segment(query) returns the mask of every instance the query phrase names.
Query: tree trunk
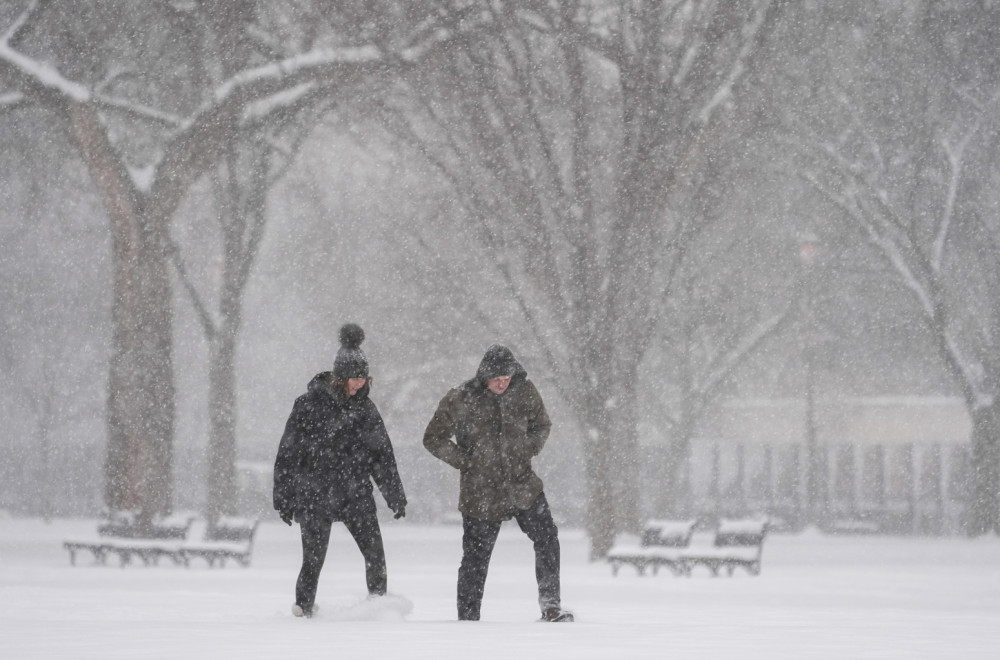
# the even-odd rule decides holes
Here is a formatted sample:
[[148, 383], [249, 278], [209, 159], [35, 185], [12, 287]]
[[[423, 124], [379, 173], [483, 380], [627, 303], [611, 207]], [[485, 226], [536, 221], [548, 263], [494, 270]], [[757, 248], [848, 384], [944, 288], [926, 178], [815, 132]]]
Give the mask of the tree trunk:
[[641, 527], [639, 499], [640, 487], [640, 464], [638, 458], [638, 422], [635, 380], [632, 370], [626, 372], [622, 382], [616, 389], [619, 394], [610, 415], [612, 427], [614, 431], [612, 438], [611, 462], [613, 469], [611, 476], [616, 496], [616, 533], [626, 531], [638, 533]]
[[172, 447], [175, 409], [172, 356], [172, 305], [165, 235], [165, 224], [147, 216], [141, 197], [109, 143], [93, 107], [76, 103], [69, 107], [70, 132], [103, 199], [111, 224], [113, 272], [112, 307], [112, 352], [109, 370], [107, 413], [108, 438], [105, 471], [105, 504], [112, 510], [139, 510], [141, 520], [147, 523], [154, 515], [169, 513], [172, 501]]
[[174, 414], [174, 390], [172, 364], [172, 314], [166, 258], [158, 242], [141, 230], [138, 240], [123, 236], [119, 226], [130, 219], [120, 217], [111, 219], [116, 228], [114, 241], [113, 326], [112, 353], [109, 376], [108, 419], [108, 443], [106, 473], [106, 503], [112, 510], [138, 509], [143, 520], [170, 512], [172, 500], [172, 449]]
[[689, 412], [691, 405], [686, 403], [678, 421], [670, 434], [663, 452], [659, 482], [653, 486], [658, 489], [657, 506], [657, 515], [668, 518], [685, 516], [691, 514], [690, 483], [686, 471], [693, 432], [692, 423], [693, 413]]
[[620, 531], [638, 531], [638, 473], [635, 401], [634, 385], [627, 382], [615, 388], [611, 379], [605, 379], [610, 391], [591, 386], [582, 393], [582, 406], [578, 405], [577, 418], [583, 421], [586, 438], [584, 443], [588, 489], [588, 502], [586, 527], [591, 543], [590, 558], [596, 560], [606, 556]]
[[223, 259], [222, 284], [219, 295], [219, 318], [217, 326], [206, 319], [206, 329], [210, 346], [208, 474], [207, 479], [207, 517], [213, 522], [223, 515], [236, 513], [238, 484], [236, 478], [236, 356], [239, 333], [242, 324], [243, 296], [262, 236], [265, 222], [265, 201], [271, 183], [268, 179], [269, 146], [261, 142], [250, 142], [241, 158], [239, 145], [230, 145], [226, 166], [217, 168], [216, 189], [223, 240]]
[[1000, 451], [998, 451], [998, 438], [1000, 438], [1000, 404], [995, 403], [988, 407], [983, 407], [972, 411], [972, 424], [971, 479], [967, 515], [967, 532], [971, 537], [989, 533], [1000, 534]]
[[235, 333], [228, 332], [226, 327], [222, 332], [217, 333], [210, 343], [210, 362], [209, 405], [210, 433], [208, 453], [207, 518], [214, 522], [221, 516], [235, 513], [235, 498], [236, 486], [235, 471], [236, 449], [235, 424], [236, 403], [234, 358], [236, 340]]
[[[578, 419], [584, 420], [585, 439], [584, 444], [588, 490], [586, 529], [591, 542], [590, 559], [595, 560], [605, 557], [614, 543], [616, 533], [615, 502], [611, 479], [613, 454], [613, 434], [607, 423], [607, 417], [603, 414], [603, 401], [594, 402], [596, 407], [589, 409], [598, 413], [578, 415]], [[596, 396], [587, 396], [588, 400], [600, 398]]]

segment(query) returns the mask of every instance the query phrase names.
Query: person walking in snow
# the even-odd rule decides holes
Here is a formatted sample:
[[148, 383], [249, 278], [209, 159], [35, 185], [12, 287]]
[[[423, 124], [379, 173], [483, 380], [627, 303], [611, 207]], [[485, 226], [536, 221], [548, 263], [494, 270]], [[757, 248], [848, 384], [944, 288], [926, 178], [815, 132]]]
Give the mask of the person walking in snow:
[[436, 457], [460, 471], [459, 509], [463, 522], [463, 555], [458, 573], [457, 600], [459, 620], [479, 620], [489, 563], [502, 522], [512, 517], [534, 544], [536, 581], [543, 621], [573, 621], [573, 614], [561, 609], [560, 584], [560, 549], [557, 530], [540, 479], [532, 469], [531, 461], [541, 450], [548, 436], [551, 424], [540, 394], [510, 350], [502, 345], [493, 345], [486, 351], [474, 378], [449, 391], [440, 402], [424, 434], [423, 445]]
[[280, 442], [274, 468], [273, 506], [288, 525], [297, 520], [301, 528], [302, 564], [295, 588], [294, 616], [311, 617], [316, 610], [315, 601], [319, 576], [325, 560], [333, 522], [343, 522], [364, 557], [369, 596], [384, 596], [387, 590], [387, 574], [385, 556], [372, 485], [373, 479], [397, 520], [405, 515], [406, 497], [398, 472], [391, 442], [378, 409], [369, 397], [371, 382], [367, 357], [360, 347], [366, 335], [357, 324], [346, 324], [339, 330], [340, 345], [332, 371], [319, 373], [308, 384], [307, 392], [296, 399]]

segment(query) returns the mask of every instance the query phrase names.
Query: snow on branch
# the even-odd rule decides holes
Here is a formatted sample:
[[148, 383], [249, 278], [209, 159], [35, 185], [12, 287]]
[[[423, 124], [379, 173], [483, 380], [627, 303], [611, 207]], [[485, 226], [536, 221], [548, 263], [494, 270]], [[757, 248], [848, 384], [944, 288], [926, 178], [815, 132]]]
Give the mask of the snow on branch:
[[[279, 84], [286, 81], [292, 84], [299, 84], [311, 78], [315, 82], [315, 74], [331, 67], [342, 65], [362, 66], [390, 62], [412, 63], [421, 59], [433, 48], [452, 39], [456, 33], [452, 30], [441, 28], [428, 31], [423, 40], [397, 52], [388, 53], [375, 45], [314, 50], [278, 61], [241, 71], [222, 83], [215, 91], [213, 97], [216, 104], [222, 104], [234, 94], [241, 93], [255, 85], [270, 82]], [[283, 90], [278, 93], [296, 98], [308, 92], [307, 87]], [[276, 107], [282, 107], [288, 104], [275, 97]]]
[[16, 18], [12, 24], [0, 39], [4, 45], [9, 43], [27, 23], [31, 15], [36, 11], [38, 4], [38, 0], [31, 0], [23, 12]]
[[990, 408], [995, 400], [995, 394], [986, 390], [983, 385], [984, 377], [984, 372], [982, 364], [976, 361], [968, 360], [961, 349], [957, 340], [948, 329], [943, 329], [944, 341], [954, 363], [960, 373], [967, 390], [971, 395], [973, 400], [973, 407], [979, 409]]
[[703, 396], [708, 396], [738, 367], [752, 356], [755, 349], [776, 332], [789, 317], [789, 309], [787, 308], [780, 312], [762, 320], [742, 336], [735, 346], [721, 355], [709, 365], [703, 379], [694, 388]]
[[10, 46], [11, 41], [27, 24], [38, 7], [38, 0], [32, 0], [0, 38], [0, 62], [6, 62], [14, 74], [26, 80], [30, 85], [56, 91], [63, 96], [85, 103], [90, 97], [90, 89], [66, 78], [54, 67], [26, 56]]
[[770, 0], [766, 0], [757, 10], [753, 18], [744, 25], [741, 36], [743, 41], [728, 73], [715, 92], [698, 114], [698, 121], [705, 126], [719, 107], [732, 96], [732, 90], [743, 75], [746, 69], [746, 62], [755, 47], [755, 42], [767, 16]]
[[924, 313], [929, 320], [934, 320], [937, 315], [937, 307], [935, 298], [932, 293], [913, 269], [909, 260], [905, 257], [899, 244], [879, 232], [871, 223], [863, 222], [863, 229], [868, 236], [871, 243], [880, 250], [900, 278], [904, 286], [912, 292]]
[[317, 83], [310, 81], [278, 92], [264, 99], [252, 102], [245, 108], [242, 119], [244, 125], [269, 117], [279, 110], [292, 107], [311, 92], [317, 88]]
[[311, 51], [276, 62], [266, 64], [239, 72], [219, 86], [214, 93], [214, 100], [218, 103], [222, 103], [232, 95], [251, 85], [266, 81], [276, 82], [294, 77], [312, 70], [339, 64], [360, 64], [377, 62], [382, 59], [381, 51], [373, 46], [366, 46], [331, 50]]
[[95, 99], [102, 108], [116, 110], [137, 117], [151, 120], [169, 127], [178, 128], [183, 127], [183, 120], [179, 116], [140, 104], [103, 94], [96, 94]]
[[65, 78], [56, 68], [28, 57], [10, 47], [7, 37], [0, 42], [0, 61], [6, 61], [14, 71], [34, 85], [47, 89], [55, 91], [63, 96], [79, 102], [86, 102], [90, 100], [91, 94], [89, 89], [85, 86]]
[[9, 92], [5, 93], [0, 93], [0, 108], [14, 106], [22, 103], [25, 99], [24, 95], [19, 92]]
[[948, 182], [948, 187], [936, 235], [934, 240], [932, 254], [932, 265], [936, 273], [942, 267], [945, 246], [954, 215], [959, 185], [962, 173], [964, 154], [971, 140], [978, 131], [983, 121], [983, 115], [980, 114], [970, 129], [954, 143], [947, 141], [943, 145], [950, 171]]

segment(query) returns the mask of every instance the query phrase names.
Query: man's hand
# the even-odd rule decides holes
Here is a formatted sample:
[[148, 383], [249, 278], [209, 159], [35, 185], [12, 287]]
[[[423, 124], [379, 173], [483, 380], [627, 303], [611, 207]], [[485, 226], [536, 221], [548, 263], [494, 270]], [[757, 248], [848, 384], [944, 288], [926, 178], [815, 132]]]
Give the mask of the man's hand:
[[282, 521], [286, 523], [287, 525], [291, 526], [293, 521], [293, 512], [290, 510], [282, 510], [278, 512]]
[[394, 519], [399, 519], [405, 517], [405, 505], [399, 505], [394, 511]]

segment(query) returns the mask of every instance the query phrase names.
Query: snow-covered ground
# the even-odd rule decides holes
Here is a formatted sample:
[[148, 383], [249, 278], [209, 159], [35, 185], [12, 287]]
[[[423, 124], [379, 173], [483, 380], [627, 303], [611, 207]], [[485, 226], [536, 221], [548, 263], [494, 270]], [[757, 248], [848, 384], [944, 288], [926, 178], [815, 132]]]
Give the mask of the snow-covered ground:
[[588, 563], [586, 537], [578, 530], [562, 529], [564, 604], [578, 615], [576, 624], [537, 623], [531, 546], [513, 524], [504, 525], [491, 568], [481, 623], [455, 622], [455, 577], [460, 554], [460, 527], [384, 522], [391, 597], [377, 607], [365, 603], [361, 557], [341, 525], [336, 528], [317, 597], [322, 610], [311, 620], [292, 618], [290, 608], [299, 558], [298, 529], [268, 522], [260, 528], [252, 567], [211, 569], [200, 563], [193, 567], [95, 566], [87, 555], [72, 568], [61, 542], [66, 538], [93, 535], [96, 521], [60, 520], [53, 522], [0, 518], [0, 659], [13, 660], [36, 658], [297, 658], [434, 659], [717, 658], [729, 660], [752, 658], [957, 658], [963, 660], [1000, 657], [1000, 539], [904, 539], [880, 537], [826, 537], [814, 532], [768, 537], [761, 577], [711, 578], [706, 572], [682, 579], [665, 574], [641, 578], [627, 567], [615, 578], [605, 563]]

